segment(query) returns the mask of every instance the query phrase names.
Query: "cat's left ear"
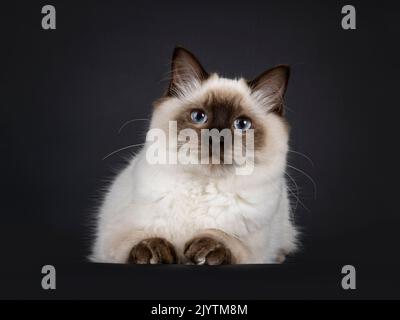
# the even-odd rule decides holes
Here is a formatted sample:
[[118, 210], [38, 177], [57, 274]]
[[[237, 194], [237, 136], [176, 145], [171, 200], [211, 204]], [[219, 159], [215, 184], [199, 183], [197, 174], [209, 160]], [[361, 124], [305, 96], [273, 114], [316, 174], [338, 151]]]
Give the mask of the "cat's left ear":
[[290, 67], [287, 65], [280, 65], [264, 72], [253, 80], [249, 81], [248, 80], [248, 84], [257, 98], [269, 110], [283, 116], [283, 98], [286, 91], [290, 73]]
[[173, 53], [171, 65], [171, 78], [169, 86], [166, 95], [169, 96], [175, 96], [180, 93], [184, 92], [191, 89], [203, 81], [207, 79], [209, 75], [202, 66], [198, 59], [191, 52], [186, 49], [182, 47], [176, 47]]

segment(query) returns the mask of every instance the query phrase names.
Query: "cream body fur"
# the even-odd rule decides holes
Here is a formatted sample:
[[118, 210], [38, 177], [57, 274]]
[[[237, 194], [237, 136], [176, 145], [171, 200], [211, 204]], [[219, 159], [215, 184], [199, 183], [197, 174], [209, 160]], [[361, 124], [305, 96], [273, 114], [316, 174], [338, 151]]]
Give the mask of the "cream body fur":
[[[182, 253], [184, 245], [189, 239], [203, 233], [212, 234], [232, 250], [236, 263], [273, 263], [278, 262], [282, 254], [291, 252], [295, 247], [295, 230], [290, 219], [290, 208], [286, 183], [284, 176], [288, 138], [288, 127], [277, 114], [257, 111], [267, 129], [265, 150], [258, 155], [259, 163], [256, 163], [252, 174], [243, 176], [230, 172], [216, 177], [206, 173], [200, 174], [195, 170], [182, 165], [151, 165], [146, 160], [147, 145], [133, 158], [131, 162], [117, 177], [111, 187], [99, 212], [97, 237], [92, 257], [93, 262], [125, 262], [132, 247], [142, 239], [155, 236], [167, 239], [174, 245], [180, 258], [184, 260]], [[242, 80], [229, 80], [213, 76], [202, 87], [198, 94], [213, 88], [241, 93], [246, 99], [253, 100], [253, 105], [257, 105], [256, 98]], [[154, 113], [151, 128], [165, 128], [165, 120], [172, 111], [180, 109], [180, 100], [176, 98], [160, 104]]]

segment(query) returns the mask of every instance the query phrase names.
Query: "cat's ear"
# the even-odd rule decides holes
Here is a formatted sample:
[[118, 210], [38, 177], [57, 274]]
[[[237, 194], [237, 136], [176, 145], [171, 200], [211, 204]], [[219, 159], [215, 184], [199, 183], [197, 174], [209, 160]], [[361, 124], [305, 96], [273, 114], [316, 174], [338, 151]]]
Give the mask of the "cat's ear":
[[283, 98], [286, 91], [290, 73], [290, 67], [286, 65], [279, 65], [264, 72], [254, 79], [255, 80], [248, 81], [248, 84], [259, 101], [265, 105], [269, 110], [283, 116]]
[[203, 81], [207, 79], [209, 75], [202, 66], [196, 57], [189, 51], [181, 47], [176, 47], [173, 53], [171, 65], [171, 78], [169, 86], [166, 95], [169, 96], [175, 96], [181, 93], [183, 93], [195, 87]]

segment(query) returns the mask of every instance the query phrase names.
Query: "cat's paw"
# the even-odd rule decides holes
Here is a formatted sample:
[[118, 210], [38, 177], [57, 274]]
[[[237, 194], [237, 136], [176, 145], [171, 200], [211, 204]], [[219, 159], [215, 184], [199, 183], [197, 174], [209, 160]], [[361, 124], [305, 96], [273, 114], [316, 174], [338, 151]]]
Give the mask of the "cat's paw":
[[177, 262], [177, 256], [174, 248], [172, 244], [166, 240], [162, 238], [150, 238], [141, 241], [131, 249], [128, 260], [128, 263], [139, 264], [171, 264]]
[[199, 237], [191, 240], [185, 245], [184, 254], [187, 259], [192, 263], [199, 265], [211, 265], [232, 264], [232, 255], [230, 250], [225, 245], [218, 241], [217, 241], [210, 237]]

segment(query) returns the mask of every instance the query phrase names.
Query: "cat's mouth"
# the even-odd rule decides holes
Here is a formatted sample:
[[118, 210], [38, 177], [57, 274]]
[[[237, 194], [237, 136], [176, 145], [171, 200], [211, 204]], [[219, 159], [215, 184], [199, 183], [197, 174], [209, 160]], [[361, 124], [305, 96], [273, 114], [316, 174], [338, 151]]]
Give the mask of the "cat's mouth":
[[192, 146], [190, 148], [192, 152], [192, 160], [191, 164], [196, 164], [209, 166], [214, 168], [223, 167], [230, 167], [235, 166], [236, 163], [240, 165], [240, 161], [243, 162], [248, 157], [245, 153], [245, 148], [243, 148], [236, 150], [234, 146], [225, 143], [222, 138], [218, 144], [213, 143], [205, 144], [200, 143]]

